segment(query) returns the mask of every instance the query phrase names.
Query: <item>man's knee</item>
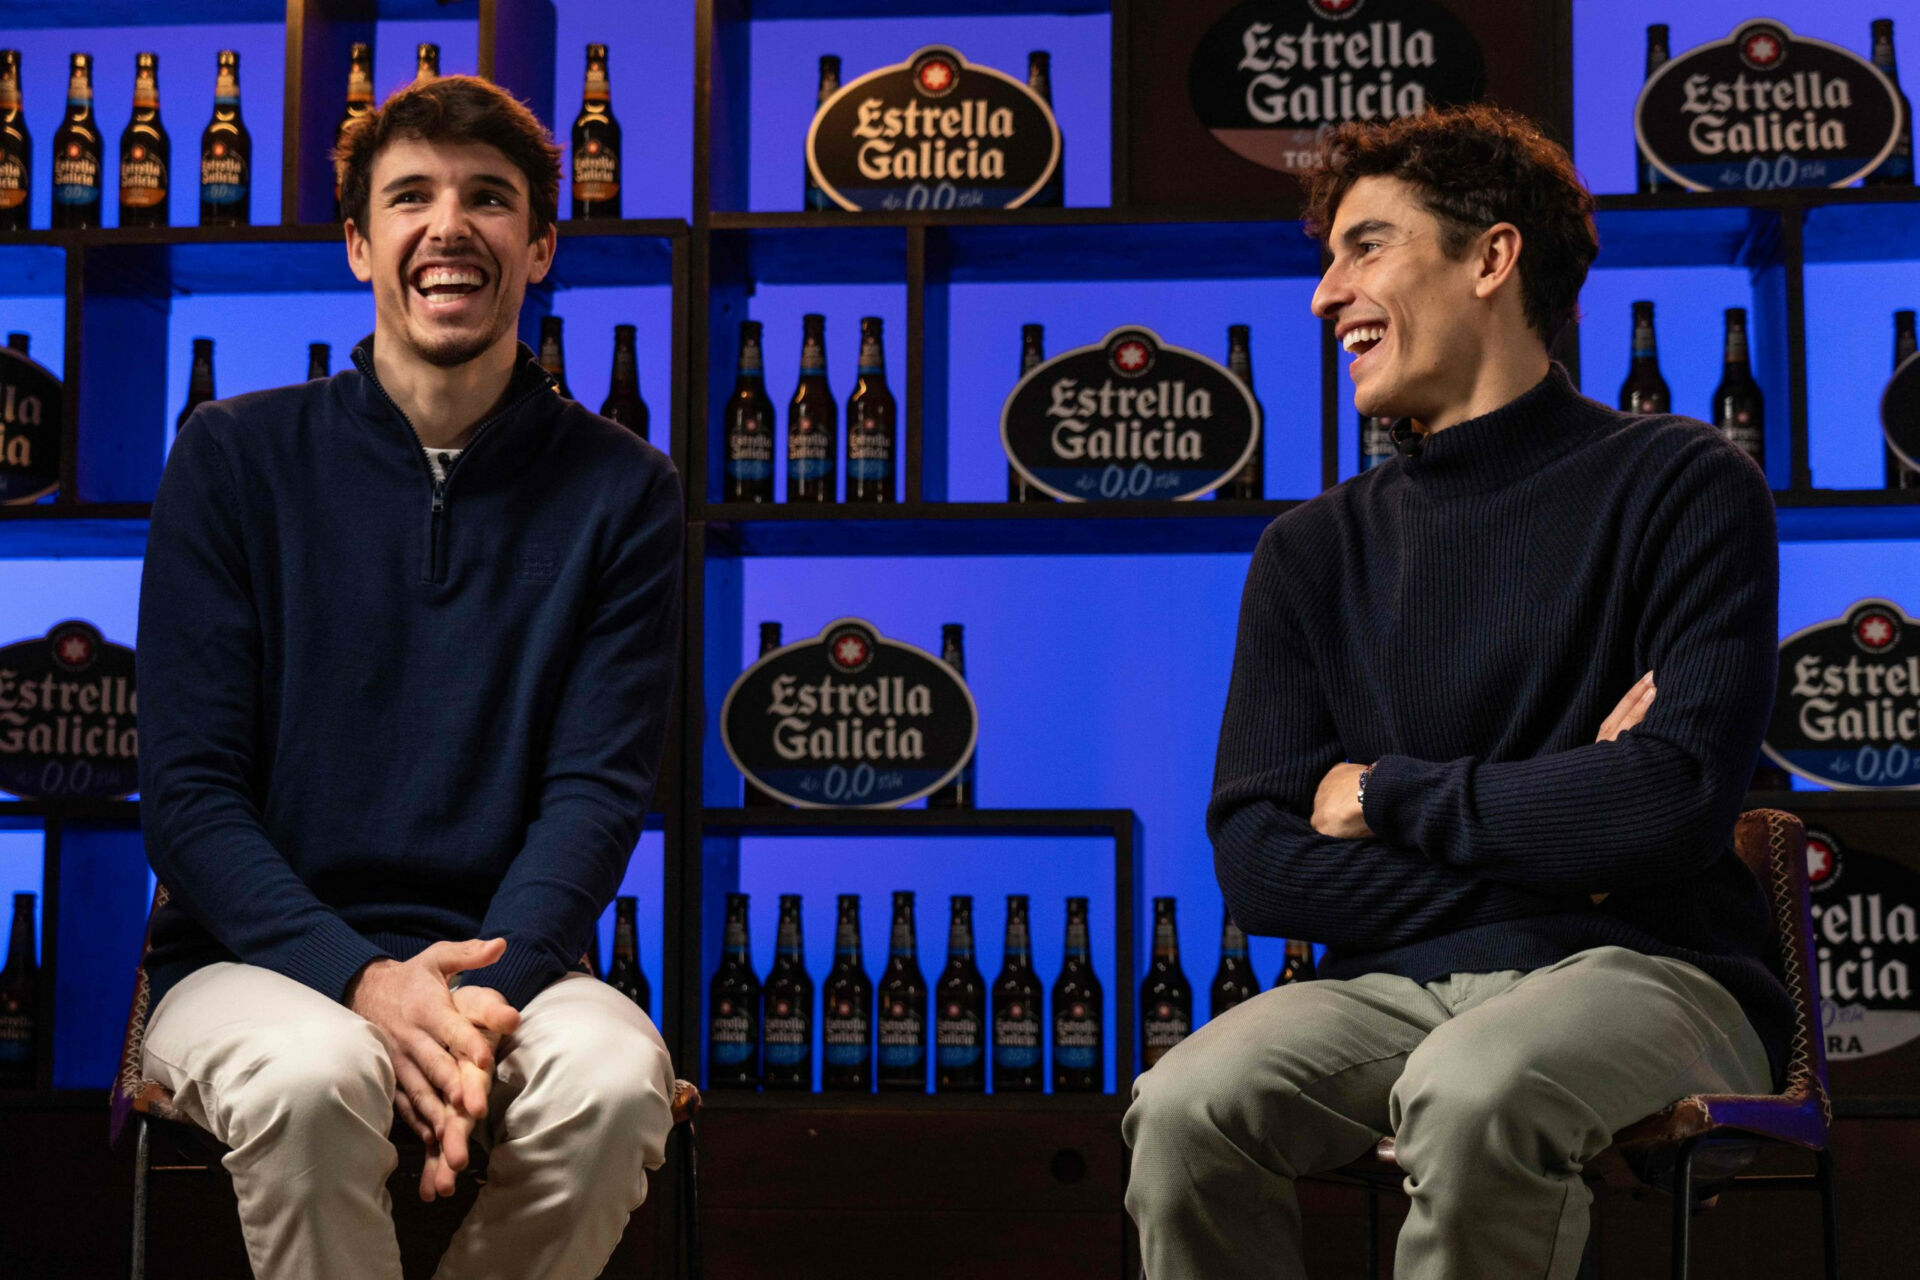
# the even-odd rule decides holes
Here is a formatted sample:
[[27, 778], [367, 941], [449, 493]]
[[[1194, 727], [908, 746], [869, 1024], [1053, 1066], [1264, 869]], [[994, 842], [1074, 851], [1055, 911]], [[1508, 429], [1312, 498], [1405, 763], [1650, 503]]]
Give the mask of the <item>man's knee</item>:
[[244, 1066], [222, 1090], [235, 1140], [230, 1145], [271, 1135], [298, 1142], [333, 1142], [344, 1131], [355, 1129], [384, 1138], [391, 1123], [394, 1074], [388, 1052], [372, 1025], [357, 1017], [304, 1021], [277, 1031], [269, 1048], [253, 1063]]
[[1581, 1149], [1606, 1140], [1605, 1133], [1594, 1128], [1594, 1113], [1575, 1093], [1510, 1044], [1487, 1044], [1437, 1033], [1410, 1056], [1390, 1098], [1400, 1160], [1418, 1178], [1423, 1162], [1440, 1159], [1454, 1171], [1489, 1170], [1509, 1161], [1550, 1172], [1580, 1159]]
[[544, 1064], [541, 1094], [556, 1135], [569, 1134], [571, 1144], [592, 1162], [612, 1161], [650, 1169], [663, 1163], [666, 1141], [672, 1126], [671, 1107], [672, 1073], [666, 1053], [657, 1036], [623, 1026], [575, 1043]]

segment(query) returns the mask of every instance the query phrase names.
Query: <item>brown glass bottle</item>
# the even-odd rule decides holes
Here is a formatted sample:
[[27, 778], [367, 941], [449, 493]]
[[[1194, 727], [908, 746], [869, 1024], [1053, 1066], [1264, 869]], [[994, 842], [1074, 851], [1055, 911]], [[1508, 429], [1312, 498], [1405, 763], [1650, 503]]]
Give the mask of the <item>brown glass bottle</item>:
[[1311, 943], [1302, 939], [1286, 939], [1283, 966], [1275, 981], [1277, 987], [1300, 981], [1309, 981], [1317, 978], [1317, 970]]
[[975, 960], [971, 895], [951, 895], [947, 963], [934, 989], [935, 1086], [937, 1092], [982, 1092], [986, 1085], [987, 986]]
[[887, 383], [881, 317], [869, 316], [861, 318], [861, 342], [856, 387], [847, 405], [846, 502], [851, 503], [892, 503], [895, 499], [895, 461], [897, 450], [897, 405]]
[[188, 393], [185, 404], [176, 421], [176, 432], [183, 427], [195, 408], [202, 403], [215, 399], [213, 361], [214, 344], [212, 338], [196, 337], [193, 341]]
[[[838, 56], [829, 54], [820, 56], [815, 113], [840, 89], [841, 60]], [[837, 205], [816, 182], [803, 154], [803, 209], [811, 211], [835, 209]]]
[[26, 230], [30, 227], [31, 185], [33, 162], [32, 142], [23, 105], [21, 82], [21, 55], [19, 49], [0, 50], [0, 231]]
[[651, 1017], [651, 989], [640, 962], [637, 938], [637, 898], [623, 894], [615, 900], [616, 915], [612, 961], [604, 980], [617, 991], [626, 996]]
[[[1236, 500], [1259, 500], [1264, 498], [1264, 456], [1266, 444], [1264, 411], [1255, 395], [1255, 446], [1246, 463], [1220, 491], [1223, 497]], [[1243, 384], [1251, 395], [1253, 391], [1250, 351], [1250, 326], [1243, 324], [1229, 325], [1228, 334], [1229, 345], [1227, 367]]]
[[[743, 806], [747, 808], [776, 808], [792, 806], [748, 780], [743, 785]], [[764, 621], [759, 624], [759, 657], [763, 657], [782, 646], [782, 624], [776, 621]]]
[[873, 1088], [873, 1039], [874, 987], [864, 969], [858, 894], [841, 894], [838, 899], [834, 964], [822, 986], [823, 1090], [831, 1091], [871, 1092]]
[[[336, 147], [343, 139], [348, 127], [354, 120], [370, 114], [373, 108], [372, 49], [369, 43], [355, 42], [350, 46], [349, 72], [344, 111], [336, 130]], [[336, 171], [334, 190], [334, 222], [342, 221], [339, 178]]]
[[539, 363], [556, 381], [558, 394], [567, 399], [573, 399], [566, 377], [563, 335], [563, 317], [547, 315], [541, 318]]
[[[928, 808], [933, 809], [973, 809], [977, 807], [977, 774], [978, 744], [976, 739], [975, 748], [955, 778], [928, 796]], [[943, 623], [941, 658], [964, 679], [966, 671], [963, 624]]]
[[171, 174], [169, 137], [160, 119], [156, 53], [137, 53], [132, 114], [121, 136], [118, 185], [119, 225], [123, 227], [163, 227], [169, 225]]
[[30, 334], [20, 331], [8, 332], [6, 343], [8, 348], [23, 355], [30, 355]]
[[877, 1085], [881, 1091], [924, 1092], [926, 1088], [928, 1012], [927, 987], [918, 964], [914, 919], [914, 893], [899, 890], [894, 893], [889, 958], [877, 988], [876, 1036], [878, 1045]]
[[1866, 186], [1912, 186], [1915, 181], [1915, 166], [1913, 140], [1913, 111], [1910, 99], [1899, 88], [1891, 19], [1882, 18], [1871, 21], [1871, 61], [1894, 85], [1901, 104], [1900, 128], [1892, 151], [1863, 181]]
[[309, 344], [309, 360], [307, 380], [330, 377], [330, 347], [328, 343], [316, 342]]
[[37, 1001], [39, 978], [35, 939], [35, 895], [30, 892], [15, 892], [7, 962], [0, 974], [0, 1089], [32, 1089], [36, 1082]]
[[242, 226], [250, 224], [251, 162], [251, 138], [242, 117], [238, 79], [238, 53], [231, 49], [218, 52], [214, 112], [202, 136], [200, 170], [200, 224], [204, 226]]
[[1750, 370], [1748, 351], [1747, 319], [1745, 308], [1728, 308], [1725, 313], [1723, 375], [1713, 394], [1711, 421], [1752, 457], [1756, 464], [1765, 469], [1764, 400], [1761, 391]]
[[836, 498], [836, 471], [838, 447], [838, 409], [827, 380], [823, 314], [807, 314], [803, 319], [803, 340], [798, 384], [789, 405], [787, 452], [787, 502], [792, 503], [833, 503]]
[[1140, 989], [1141, 1070], [1149, 1069], [1192, 1031], [1192, 989], [1180, 965], [1174, 897], [1156, 897], [1153, 902], [1155, 923], [1152, 959]]
[[[1912, 310], [1899, 310], [1894, 313], [1894, 343], [1893, 366], [1896, 370], [1916, 352], [1916, 313]], [[1907, 464], [1883, 442], [1885, 469], [1885, 488], [1897, 490], [1920, 490], [1920, 469]]]
[[98, 228], [101, 224], [103, 177], [103, 145], [93, 110], [92, 54], [74, 53], [71, 58], [67, 112], [54, 136], [52, 148], [52, 226], [56, 229]]
[[759, 1022], [762, 989], [752, 967], [748, 926], [748, 894], [727, 893], [722, 959], [709, 986], [707, 1065], [709, 1087], [754, 1089], [759, 1085]]
[[572, 126], [571, 218], [575, 219], [618, 219], [622, 212], [621, 151], [621, 127], [611, 111], [607, 45], [595, 43], [586, 47], [586, 68], [582, 106]]
[[1632, 302], [1632, 326], [1630, 367], [1619, 393], [1618, 406], [1621, 411], [1638, 414], [1665, 414], [1670, 412], [1670, 390], [1659, 369], [1654, 323], [1654, 303], [1645, 300]]
[[1215, 1018], [1260, 993], [1259, 982], [1250, 962], [1247, 936], [1232, 919], [1230, 912], [1223, 908], [1223, 918], [1219, 963], [1210, 988], [1209, 1017]]
[[[1033, 369], [1044, 362], [1044, 326], [1030, 322], [1022, 326], [1019, 375], [1022, 379]], [[1045, 502], [1054, 500], [1052, 496], [1031, 485], [1009, 459], [1008, 466], [1008, 502]]]
[[601, 415], [626, 427], [642, 439], [649, 439], [650, 413], [640, 393], [637, 365], [637, 329], [633, 324], [615, 325], [615, 342], [608, 396], [600, 408]]
[[417, 45], [416, 54], [416, 70], [415, 83], [434, 80], [440, 77], [440, 48], [437, 43], [423, 42]]
[[774, 409], [765, 387], [762, 327], [759, 321], [742, 320], [739, 331], [739, 349], [734, 390], [726, 402], [723, 418], [724, 446], [722, 501], [770, 503], [774, 500]]
[[1051, 991], [1052, 1031], [1052, 1079], [1054, 1092], [1102, 1092], [1104, 1084], [1103, 988], [1093, 969], [1087, 897], [1068, 897], [1064, 962]]
[[[1062, 131], [1060, 152], [1053, 172], [1026, 207], [1055, 208], [1064, 206], [1065, 141]], [[1050, 53], [1037, 50], [1029, 53], [1028, 85], [1031, 90], [1052, 108], [1050, 70]]]
[[[1652, 77], [1669, 59], [1669, 26], [1663, 22], [1647, 26], [1645, 66], [1643, 81]], [[1647, 193], [1674, 190], [1675, 184], [1655, 167], [1636, 139], [1635, 146], [1636, 183], [1638, 192]]]
[[814, 984], [806, 969], [802, 935], [800, 894], [781, 895], [774, 961], [763, 986], [762, 1049], [764, 1087], [770, 1090], [811, 1091], [813, 1083], [813, 1010]]
[[1007, 904], [1002, 967], [991, 989], [993, 1060], [992, 1087], [996, 1093], [1037, 1092], [1044, 1088], [1042, 986], [1033, 968], [1027, 895], [1009, 894]]

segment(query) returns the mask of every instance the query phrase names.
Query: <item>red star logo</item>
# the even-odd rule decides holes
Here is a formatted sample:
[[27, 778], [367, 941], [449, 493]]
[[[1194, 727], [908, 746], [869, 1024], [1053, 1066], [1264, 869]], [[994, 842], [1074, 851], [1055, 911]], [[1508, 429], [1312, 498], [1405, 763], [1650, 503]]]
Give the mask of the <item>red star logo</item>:
[[835, 645], [834, 654], [835, 661], [841, 666], [851, 668], [860, 665], [867, 658], [867, 645], [858, 635], [848, 635], [841, 638]]
[[775, 1010], [776, 1014], [785, 1015], [789, 1012], [790, 1007], [787, 1001], [782, 1000], [776, 1002]]
[[1818, 884], [1826, 880], [1834, 870], [1832, 850], [1825, 842], [1817, 839], [1808, 839], [1806, 846], [1807, 872], [1810, 883]]
[[1023, 1006], [1017, 1002], [1008, 1006], [1008, 1016], [1012, 1018], [1020, 1018], [1023, 1013]]
[[731, 1002], [727, 1000], [723, 1000], [719, 1003], [718, 1010], [718, 1014], [725, 1015], [729, 1014], [734, 1010]]
[[601, 149], [600, 143], [596, 140], [591, 140], [587, 145], [586, 149], [589, 154], [598, 154]]
[[843, 1016], [851, 1014], [851, 1004], [845, 1001], [841, 1001], [836, 1004], [836, 1012]]
[[1752, 37], [1747, 43], [1745, 51], [1749, 59], [1757, 64], [1766, 65], [1777, 60], [1781, 52], [1780, 44], [1772, 35], [1762, 33]]
[[954, 70], [948, 63], [935, 59], [924, 64], [919, 73], [920, 85], [929, 92], [938, 93], [950, 87], [954, 77]]
[[85, 636], [77, 633], [64, 637], [58, 644], [58, 655], [61, 662], [72, 669], [86, 665], [92, 657], [92, 645]]
[[226, 148], [224, 143], [220, 142], [215, 142], [212, 149], [214, 157], [220, 157], [226, 155]]
[[949, 1004], [947, 1011], [947, 1016], [951, 1019], [956, 1019], [960, 1017], [962, 1012], [961, 1008], [956, 1004]]
[[66, 154], [70, 157], [78, 157], [81, 153], [81, 148], [79, 144], [75, 143], [69, 143], [66, 150]]
[[899, 1003], [895, 1003], [890, 1006], [890, 1013], [896, 1018], [905, 1016], [906, 1011], [905, 1005]]
[[1170, 1018], [1172, 1011], [1171, 1006], [1165, 1003], [1160, 1003], [1156, 1008], [1156, 1016], [1163, 1019]]
[[1083, 1003], [1075, 1003], [1071, 1008], [1071, 1016], [1075, 1018], [1081, 1018], [1085, 1016], [1086, 1008]]
[[139, 160], [144, 158], [146, 153], [143, 146], [135, 145], [132, 149], [131, 154], [131, 158], [135, 160]]
[[1864, 616], [1857, 625], [1857, 633], [1862, 644], [1872, 649], [1883, 649], [1892, 643], [1896, 635], [1896, 631], [1890, 618], [1883, 614], [1874, 613]]
[[1138, 370], [1146, 365], [1148, 357], [1144, 344], [1134, 341], [1122, 345], [1116, 355], [1116, 359], [1121, 368], [1128, 370]]

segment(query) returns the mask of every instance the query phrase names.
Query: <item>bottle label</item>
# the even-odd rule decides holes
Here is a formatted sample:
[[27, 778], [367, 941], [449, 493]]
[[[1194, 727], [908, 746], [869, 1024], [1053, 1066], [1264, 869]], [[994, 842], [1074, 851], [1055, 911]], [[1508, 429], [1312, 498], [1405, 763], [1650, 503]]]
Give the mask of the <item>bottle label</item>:
[[236, 73], [233, 69], [223, 67], [217, 73], [215, 92], [215, 107], [228, 107], [235, 108], [239, 106], [240, 93]]
[[70, 109], [91, 106], [93, 95], [89, 70], [81, 67], [74, 67], [70, 74], [68, 105]]
[[1187, 1037], [1191, 1032], [1190, 1018], [1168, 1003], [1161, 1002], [1143, 1019], [1144, 1062], [1150, 1067], [1169, 1050]]
[[850, 1000], [836, 1003], [822, 1023], [826, 1065], [841, 1067], [862, 1065], [868, 1061], [871, 1051], [871, 1030], [869, 1019], [858, 1011]]
[[157, 206], [165, 200], [167, 193], [167, 167], [164, 160], [141, 143], [135, 143], [123, 155], [120, 167], [120, 201], [122, 205], [133, 208], [149, 208]]
[[730, 1001], [723, 1001], [716, 1008], [710, 1020], [710, 1057], [714, 1066], [738, 1066], [748, 1062], [753, 1052], [753, 1020], [743, 1011], [735, 1009]]
[[905, 1004], [894, 1004], [888, 1008], [887, 1015], [878, 1019], [879, 1062], [881, 1066], [891, 1068], [909, 1068], [924, 1062], [925, 1048], [923, 1028], [919, 1020], [910, 1016]]
[[203, 151], [201, 167], [201, 199], [205, 205], [242, 206], [247, 199], [248, 187], [247, 159], [223, 139], [216, 139]]
[[100, 198], [100, 158], [77, 141], [69, 141], [55, 158], [52, 171], [52, 194], [55, 202], [72, 205], [90, 204]]
[[825, 424], [810, 407], [802, 406], [795, 410], [790, 419], [788, 444], [789, 480], [814, 480], [830, 475], [833, 461], [833, 443]]
[[22, 157], [11, 150], [0, 149], [0, 211], [18, 208], [28, 200], [27, 180], [27, 169]]
[[[152, 78], [143, 76], [137, 80], [134, 90], [133, 104], [134, 110], [157, 110], [159, 105], [157, 83]], [[0, 94], [0, 106], [4, 105], [4, 97]]]
[[619, 158], [617, 152], [602, 138], [590, 137], [574, 152], [572, 181], [575, 198], [586, 201], [601, 202], [611, 201], [619, 195]]
[[889, 423], [876, 415], [865, 414], [850, 424], [847, 445], [848, 462], [847, 471], [849, 478], [859, 480], [882, 480], [891, 478], [894, 470], [894, 438]]
[[1039, 1066], [1041, 1058], [1041, 1029], [1037, 1011], [1023, 1002], [1008, 1005], [994, 1020], [995, 1065], [1001, 1070], [1029, 1070]]
[[983, 1059], [982, 1020], [975, 1014], [956, 1003], [944, 1007], [935, 1027], [937, 1065], [943, 1068], [970, 1068], [978, 1065]]
[[350, 68], [347, 92], [347, 100], [350, 106], [370, 107], [374, 95], [370, 65], [365, 65], [355, 62]]
[[811, 339], [804, 341], [799, 374], [803, 377], [813, 375], [824, 376], [826, 372], [826, 365], [823, 347]]
[[19, 1013], [0, 1013], [0, 1064], [15, 1066], [32, 1061], [34, 1049], [34, 1021], [31, 1016]]
[[1100, 1023], [1085, 1005], [1077, 1003], [1054, 1021], [1054, 1059], [1057, 1069], [1078, 1071], [1094, 1069], [1098, 1064], [1101, 1035]]
[[795, 1066], [804, 1062], [811, 1048], [811, 1031], [806, 1017], [796, 1012], [787, 1001], [775, 1001], [764, 1023], [764, 1062], [769, 1069], [778, 1066]]
[[610, 97], [610, 86], [608, 69], [606, 65], [599, 63], [590, 63], [585, 76], [583, 97], [586, 101], [605, 103]]

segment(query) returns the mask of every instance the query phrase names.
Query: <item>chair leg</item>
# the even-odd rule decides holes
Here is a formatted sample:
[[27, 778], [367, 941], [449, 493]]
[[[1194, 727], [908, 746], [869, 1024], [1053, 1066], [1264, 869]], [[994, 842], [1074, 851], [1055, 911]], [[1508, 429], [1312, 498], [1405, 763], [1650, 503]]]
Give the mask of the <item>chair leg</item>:
[[1379, 1191], [1369, 1189], [1366, 1194], [1365, 1225], [1365, 1274], [1368, 1280], [1380, 1280], [1380, 1219]]
[[148, 1237], [148, 1194], [150, 1163], [150, 1132], [145, 1115], [136, 1114], [134, 1118], [135, 1126], [135, 1157], [133, 1199], [133, 1214], [130, 1275], [132, 1280], [145, 1280]]
[[1690, 1230], [1692, 1210], [1692, 1165], [1697, 1139], [1690, 1139], [1680, 1145], [1674, 1173], [1671, 1272], [1673, 1280], [1687, 1280], [1689, 1272]]
[[1816, 1152], [1816, 1178], [1822, 1202], [1822, 1231], [1826, 1280], [1839, 1280], [1839, 1257], [1837, 1223], [1831, 1151], [1824, 1148]]
[[694, 1121], [689, 1120], [682, 1125], [680, 1160], [681, 1243], [683, 1262], [683, 1274], [686, 1280], [704, 1280], [704, 1267], [699, 1235], [700, 1218], [698, 1200], [698, 1154]]
[[1589, 1231], [1585, 1241], [1578, 1269], [1576, 1275], [1576, 1280], [1599, 1280], [1597, 1238], [1598, 1234], [1597, 1225], [1592, 1221], [1590, 1212]]

